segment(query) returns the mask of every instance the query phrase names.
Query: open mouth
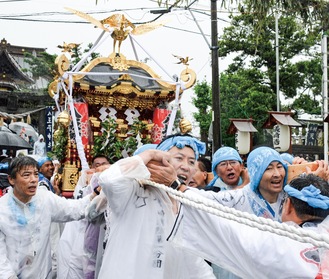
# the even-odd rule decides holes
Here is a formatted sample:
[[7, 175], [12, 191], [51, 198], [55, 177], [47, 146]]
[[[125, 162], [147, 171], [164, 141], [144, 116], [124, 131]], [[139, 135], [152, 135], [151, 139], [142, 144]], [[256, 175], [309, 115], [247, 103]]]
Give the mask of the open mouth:
[[178, 177], [179, 179], [184, 181], [185, 183], [187, 181], [187, 177], [184, 175], [178, 175]]
[[272, 181], [271, 184], [278, 187], [280, 186], [281, 188], [281, 181]]

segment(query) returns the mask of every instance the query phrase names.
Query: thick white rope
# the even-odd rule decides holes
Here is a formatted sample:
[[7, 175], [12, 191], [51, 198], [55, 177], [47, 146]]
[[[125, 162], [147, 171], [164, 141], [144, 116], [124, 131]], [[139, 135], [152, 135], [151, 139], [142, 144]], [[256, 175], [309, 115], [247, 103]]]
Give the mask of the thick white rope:
[[311, 230], [307, 230], [287, 224], [274, 221], [270, 219], [259, 217], [249, 213], [240, 211], [217, 203], [200, 195], [194, 197], [188, 196], [186, 194], [161, 184], [158, 184], [149, 180], [140, 180], [140, 184], [153, 186], [163, 190], [169, 193], [171, 197], [185, 204], [223, 218], [235, 221], [245, 225], [251, 226], [263, 231], [268, 231], [283, 236], [287, 237], [300, 242], [313, 244], [314, 246], [329, 249], [329, 234], [323, 233], [317, 233]]

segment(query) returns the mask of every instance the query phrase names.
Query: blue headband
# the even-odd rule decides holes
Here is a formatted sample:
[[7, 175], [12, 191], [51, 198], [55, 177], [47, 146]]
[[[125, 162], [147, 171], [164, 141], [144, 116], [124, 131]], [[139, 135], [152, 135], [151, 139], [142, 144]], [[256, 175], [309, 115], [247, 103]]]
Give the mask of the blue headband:
[[38, 168], [42, 168], [41, 167], [44, 163], [48, 161], [52, 161], [53, 160], [48, 157], [41, 157], [37, 160], [38, 166]]
[[133, 155], [137, 155], [141, 153], [146, 150], [152, 149], [156, 149], [157, 145], [158, 144], [145, 144], [143, 145], [137, 149], [135, 151], [133, 154]]
[[156, 147], [156, 149], [164, 151], [168, 151], [169, 150], [173, 147], [175, 146], [180, 149], [184, 148], [185, 146], [190, 147], [194, 150], [196, 160], [197, 158], [198, 160], [199, 154], [205, 154], [206, 149], [206, 145], [202, 142], [193, 137], [187, 136], [174, 136], [165, 140]]
[[249, 155], [247, 159], [247, 166], [250, 179], [250, 187], [255, 192], [258, 187], [260, 182], [265, 171], [271, 162], [275, 161], [279, 162], [283, 165], [286, 172], [283, 185], [287, 184], [286, 183], [288, 170], [287, 165], [281, 157], [279, 153], [275, 150], [269, 147], [258, 147], [252, 151]]
[[232, 160], [238, 161], [242, 164], [242, 160], [238, 152], [234, 148], [230, 147], [221, 147], [214, 153], [212, 161], [212, 171], [214, 175], [214, 177], [212, 181], [207, 185], [212, 186], [213, 186], [218, 178], [219, 178], [216, 172], [216, 168], [219, 163], [223, 161]]
[[294, 197], [305, 202], [310, 206], [314, 208], [318, 208], [326, 210], [329, 209], [329, 197], [319, 194], [321, 193], [320, 189], [317, 188], [313, 185], [312, 184], [306, 187], [305, 187], [300, 191], [287, 184], [284, 188], [284, 190], [289, 196]]
[[294, 158], [291, 154], [287, 153], [284, 153], [280, 154], [280, 155], [282, 159], [290, 164], [293, 164], [293, 160]]

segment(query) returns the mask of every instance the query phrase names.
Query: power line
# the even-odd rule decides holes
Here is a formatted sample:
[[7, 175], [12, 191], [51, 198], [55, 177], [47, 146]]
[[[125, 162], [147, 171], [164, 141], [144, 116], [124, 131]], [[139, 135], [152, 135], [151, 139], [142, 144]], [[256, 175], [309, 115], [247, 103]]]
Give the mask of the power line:
[[22, 2], [31, 1], [29, 0], [1, 0], [0, 3], [4, 3], [11, 2], [9, 3], [16, 2]]

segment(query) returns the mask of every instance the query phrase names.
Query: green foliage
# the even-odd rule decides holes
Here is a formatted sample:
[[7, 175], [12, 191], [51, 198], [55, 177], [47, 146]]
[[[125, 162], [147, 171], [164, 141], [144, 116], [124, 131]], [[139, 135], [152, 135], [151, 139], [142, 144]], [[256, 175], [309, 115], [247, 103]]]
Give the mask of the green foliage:
[[306, 111], [310, 114], [321, 114], [321, 107], [319, 106], [319, 102], [313, 99], [308, 95], [304, 94], [303, 93], [300, 97], [293, 102], [292, 107], [297, 111]]
[[53, 158], [55, 158], [61, 162], [63, 161], [66, 155], [66, 150], [68, 142], [68, 133], [67, 128], [63, 127], [64, 126], [59, 126], [54, 135], [54, 143], [52, 149], [53, 150], [47, 153], [48, 157]]
[[[268, 116], [267, 111], [276, 110], [276, 76], [275, 19], [273, 15], [264, 19], [261, 32], [256, 32], [255, 25], [255, 19], [253, 15], [243, 14], [232, 18], [232, 25], [224, 30], [224, 34], [219, 42], [219, 56], [223, 57], [232, 53], [237, 53], [233, 62], [220, 77], [221, 123], [223, 144], [234, 146], [234, 137], [224, 134], [230, 123], [228, 118], [252, 118], [257, 129], [258, 144], [265, 140], [261, 132], [261, 128]], [[322, 75], [320, 50], [316, 48], [320, 40], [320, 33], [316, 25], [305, 28], [294, 17], [281, 14], [279, 21], [279, 27], [280, 79], [280, 94], [285, 97], [295, 99], [286, 109], [303, 110], [309, 113], [315, 113], [320, 111], [319, 102], [321, 98], [321, 81]]]
[[[122, 152], [125, 150], [131, 156], [137, 148], [138, 142], [136, 137], [146, 128], [146, 124], [145, 124], [138, 120], [135, 120], [131, 127], [130, 131], [128, 131], [129, 136], [125, 140], [119, 137], [118, 136], [118, 131], [117, 133], [118, 125], [113, 118], [106, 118], [101, 124], [103, 132], [100, 136], [95, 136], [94, 140], [94, 144], [92, 152], [92, 155], [95, 156], [102, 154], [106, 155], [109, 159], [111, 164], [115, 162], [123, 157]], [[151, 139], [141, 139], [143, 144], [150, 143]]]
[[[269, 14], [273, 14], [277, 10], [283, 11], [284, 10], [289, 11], [290, 15], [295, 17], [299, 17], [306, 23], [312, 23], [317, 20], [323, 22], [323, 26], [328, 26], [328, 2], [325, 0], [312, 0], [314, 1], [306, 0], [221, 0], [220, 3], [221, 7], [226, 7], [233, 4], [234, 8], [236, 5], [241, 13], [246, 13], [253, 14], [255, 18], [255, 25], [257, 25], [257, 29], [260, 30], [266, 18]], [[193, 7], [192, 3], [194, 3], [194, 0], [176, 0], [174, 5], [189, 6]], [[172, 2], [168, 0], [156, 0], [159, 6], [163, 5], [167, 8]]]
[[[319, 81], [321, 81], [321, 60], [319, 54], [319, 49], [314, 49], [320, 40], [320, 34], [316, 26], [312, 29], [308, 27], [308, 32], [294, 17], [282, 15], [279, 20], [279, 34], [280, 38], [279, 42], [280, 66], [280, 90], [285, 97], [291, 98], [296, 96], [299, 91], [309, 90], [316, 96], [320, 96], [321, 91]], [[232, 17], [232, 25], [224, 30], [224, 34], [219, 42], [219, 56], [223, 57], [234, 52], [238, 54], [234, 59], [234, 63], [229, 67], [229, 71], [233, 72], [242, 67], [246, 68], [251, 67], [262, 69], [267, 72], [268, 80], [264, 81], [270, 86], [273, 92], [276, 92], [276, 60], [275, 37], [275, 20], [273, 16], [267, 17], [263, 24], [263, 28], [261, 32], [256, 32], [253, 23], [254, 17], [251, 15], [242, 15]]]
[[194, 106], [198, 109], [198, 112], [193, 113], [193, 116], [195, 120], [199, 123], [201, 140], [202, 141], [206, 142], [208, 138], [208, 133], [212, 118], [211, 117], [211, 109], [212, 101], [211, 86], [205, 81], [201, 82], [198, 82], [194, 87], [194, 92], [196, 96], [195, 98], [192, 98], [192, 102]]
[[[268, 116], [268, 111], [277, 111], [276, 96], [277, 85], [276, 80], [275, 12], [276, 8], [280, 9], [279, 24], [279, 70], [280, 93], [281, 97], [292, 99], [291, 104], [282, 107], [287, 110], [292, 109], [297, 111], [302, 110], [309, 113], [319, 113], [321, 109], [319, 101], [321, 97], [321, 84], [322, 77], [320, 45], [321, 33], [324, 25], [324, 17], [319, 16], [319, 11], [325, 9], [324, 6], [311, 7], [308, 1], [275, 1], [247, 0], [243, 2], [238, 0], [241, 14], [236, 16], [231, 16], [231, 25], [225, 29], [219, 41], [219, 57], [235, 54], [235, 58], [226, 71], [221, 74], [220, 79], [221, 132], [223, 145], [235, 146], [234, 135], [227, 135], [226, 132], [230, 124], [229, 118], [253, 118], [253, 124], [259, 132], [254, 134], [255, 144], [265, 143], [267, 139], [266, 133], [262, 133], [262, 127]], [[197, 84], [196, 89], [197, 101], [193, 103], [199, 110], [195, 117], [199, 123], [205, 123], [206, 112], [207, 102], [212, 99], [204, 100], [202, 93], [198, 95], [197, 91], [201, 91]], [[319, 20], [308, 24], [304, 19], [316, 16]], [[303, 20], [299, 20], [297, 14], [305, 16]], [[256, 10], [261, 14], [248, 13]], [[324, 1], [315, 1], [319, 4]], [[301, 7], [306, 8], [302, 12]], [[308, 12], [313, 9], [312, 14]]]
[[53, 55], [46, 52], [42, 52], [40, 53], [41, 57], [36, 57], [32, 54], [27, 52], [23, 55], [25, 55], [24, 61], [30, 65], [30, 69], [23, 69], [24, 72], [31, 72], [34, 78], [36, 79], [40, 77], [47, 77], [51, 78], [52, 76], [53, 70], [55, 66], [54, 62], [56, 58], [56, 55]]
[[[83, 57], [83, 55], [89, 52], [93, 45], [92, 43], [89, 43], [87, 47], [82, 52], [80, 45], [76, 45], [72, 50], [72, 56], [71, 54], [72, 60], [72, 65], [76, 65]], [[86, 66], [89, 62], [98, 57], [100, 57], [100, 54], [95, 52], [93, 52], [85, 61], [82, 67]]]
[[220, 81], [221, 117], [222, 143], [225, 145], [235, 147], [234, 135], [228, 135], [226, 132], [230, 124], [230, 118], [237, 118], [244, 119], [253, 118], [253, 124], [259, 132], [262, 126], [268, 117], [268, 111], [274, 110], [275, 101], [276, 99], [268, 85], [264, 82], [266, 78], [265, 73], [257, 69], [244, 69], [242, 68], [232, 74], [228, 72], [221, 74]]

